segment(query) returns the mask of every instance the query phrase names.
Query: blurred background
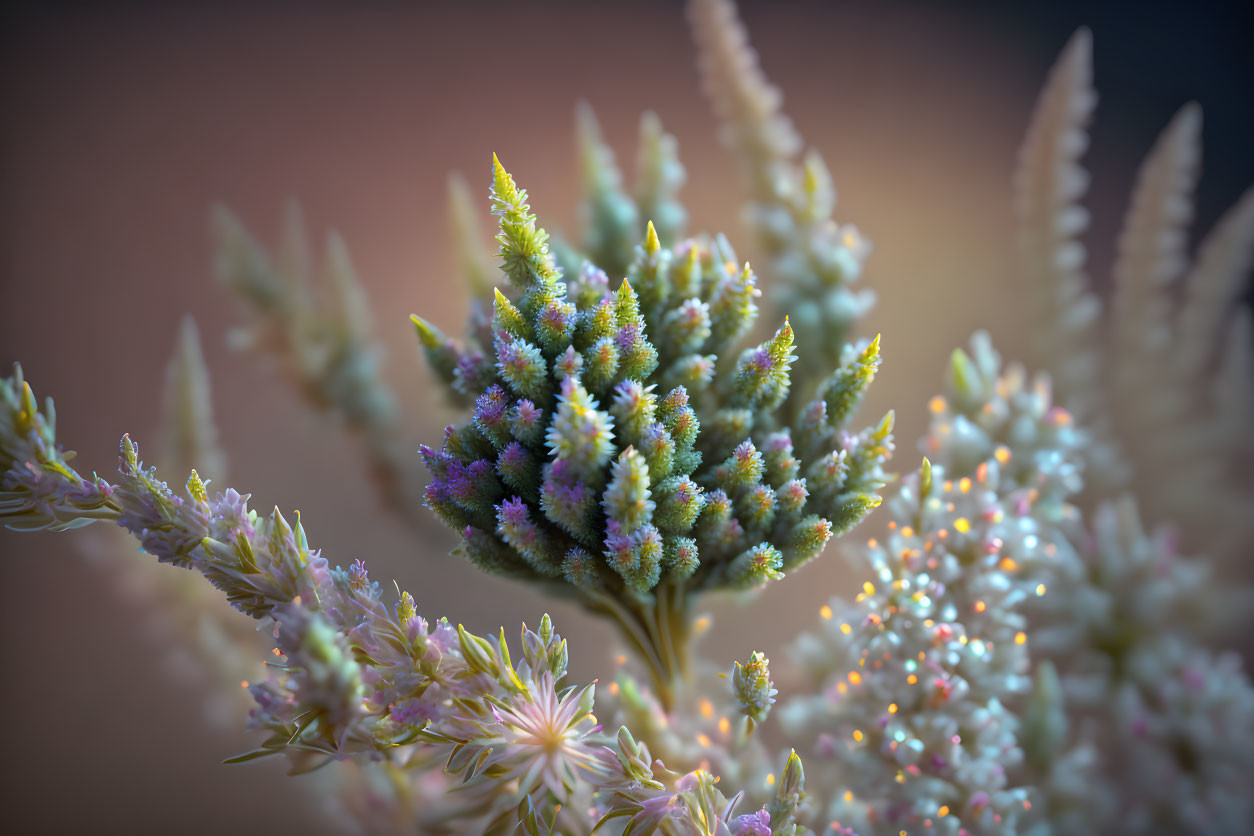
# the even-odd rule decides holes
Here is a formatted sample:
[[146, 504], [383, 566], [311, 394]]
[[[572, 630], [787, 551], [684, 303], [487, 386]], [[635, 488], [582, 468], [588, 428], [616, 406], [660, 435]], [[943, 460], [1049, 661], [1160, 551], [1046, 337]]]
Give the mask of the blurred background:
[[[313, 232], [342, 231], [366, 288], [413, 438], [432, 441], [452, 415], [432, 394], [407, 315], [415, 311], [456, 333], [467, 305], [446, 233], [445, 184], [449, 170], [462, 170], [485, 201], [493, 150], [529, 191], [543, 226], [573, 230], [576, 189], [572, 108], [588, 99], [630, 177], [639, 115], [652, 108], [679, 139], [693, 229], [720, 230], [745, 243], [738, 178], [701, 92], [680, 2], [625, 3], [32, 3], [7, 5], [0, 40], [0, 362], [22, 361], [39, 394], [56, 396], [63, 442], [80, 452], [79, 469], [112, 473], [120, 434], [151, 440], [160, 417], [162, 371], [183, 313], [198, 318], [214, 380], [217, 419], [231, 459], [231, 484], [254, 495], [253, 507], [300, 508], [312, 540], [337, 564], [365, 557], [377, 579], [396, 578], [428, 617], [448, 616], [480, 632], [535, 621], [548, 609], [572, 642], [576, 674], [603, 677], [611, 668], [610, 632], [571, 608], [478, 574], [446, 553], [453, 541], [417, 543], [403, 524], [377, 510], [353, 441], [305, 409], [277, 374], [225, 345], [239, 309], [212, 280], [207, 210], [217, 201], [230, 205], [263, 240], [274, 241], [284, 199], [299, 196]], [[856, 223], [875, 245], [865, 280], [881, 297], [865, 327], [884, 332], [886, 361], [867, 410], [898, 409], [901, 458], [908, 462], [949, 351], [978, 327], [990, 328], [1004, 355], [1019, 354], [1009, 183], [1019, 142], [1049, 65], [1078, 25], [1093, 28], [1100, 104], [1090, 153], [1093, 275], [1104, 283], [1135, 168], [1174, 111], [1192, 98], [1205, 109], [1204, 169], [1196, 230], [1203, 231], [1254, 181], [1254, 56], [1249, 19], [1228, 3], [937, 3], [743, 2], [743, 14], [763, 63], [806, 140], [824, 153], [839, 189], [838, 221]], [[89, 529], [59, 535], [0, 532], [0, 715], [4, 736], [0, 828], [12, 833], [330, 832], [277, 762], [224, 767], [219, 761], [252, 747], [255, 736], [211, 730], [196, 695], [169, 673], [148, 619], [79, 556], [82, 544], [100, 533]], [[844, 561], [831, 548], [826, 558], [753, 602], [713, 602], [717, 636], [703, 647], [715, 659], [777, 652], [848, 579]]]

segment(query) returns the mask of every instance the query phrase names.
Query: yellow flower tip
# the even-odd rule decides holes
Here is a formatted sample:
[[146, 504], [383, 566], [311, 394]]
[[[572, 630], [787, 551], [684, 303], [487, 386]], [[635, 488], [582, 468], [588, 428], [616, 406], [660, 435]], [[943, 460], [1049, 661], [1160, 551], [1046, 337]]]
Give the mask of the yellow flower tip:
[[414, 325], [421, 343], [428, 348], [436, 348], [440, 346], [441, 342], [440, 338], [431, 324], [415, 314], [411, 314], [411, 321]]
[[501, 163], [496, 153], [493, 151], [493, 187], [498, 197], [508, 203], [517, 202], [518, 193], [512, 177]]
[[646, 253], [653, 254], [660, 250], [661, 245], [652, 220], [649, 220], [647, 225], [646, 236], [644, 247]]

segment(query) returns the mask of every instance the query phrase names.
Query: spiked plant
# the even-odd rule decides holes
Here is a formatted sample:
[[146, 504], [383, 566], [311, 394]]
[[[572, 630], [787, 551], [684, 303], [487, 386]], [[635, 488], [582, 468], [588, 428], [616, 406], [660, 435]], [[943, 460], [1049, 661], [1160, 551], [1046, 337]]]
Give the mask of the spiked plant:
[[1099, 503], [1085, 515], [1077, 505], [1091, 435], [1053, 402], [1048, 377], [1029, 381], [1020, 367], [1003, 368], [986, 335], [978, 334], [968, 352], [955, 352], [946, 396], [932, 400], [933, 424], [923, 443], [936, 456], [955, 465], [990, 457], [1007, 478], [998, 491], [1013, 508], [1029, 502], [1033, 551], [1004, 565], [1004, 582], [1021, 596], [1037, 667], [1034, 697], [1019, 709], [1028, 729], [1023, 743], [1032, 780], [1042, 791], [1038, 815], [1061, 833], [1078, 821], [1088, 828], [1134, 832], [1238, 832], [1251, 810], [1243, 786], [1254, 767], [1247, 743], [1254, 731], [1254, 692], [1235, 655], [1213, 652], [1204, 639], [1226, 615], [1248, 609], [1248, 591], [1215, 585], [1207, 558], [1177, 555], [1176, 536], [1165, 530], [1146, 532], [1133, 495]]
[[846, 532], [877, 504], [892, 446], [892, 414], [871, 428], [852, 434], [846, 428], [879, 363], [879, 339], [847, 351], [843, 362], [793, 423], [778, 411], [789, 394], [794, 335], [787, 320], [771, 339], [737, 353], [735, 347], [758, 316], [756, 274], [738, 261], [725, 239], [692, 239], [665, 248], [650, 222], [617, 287], [590, 261], [567, 283], [521, 190], [497, 159], [493, 163], [492, 207], [499, 220], [500, 266], [512, 297], [496, 290], [490, 337], [473, 328], [460, 346], [418, 316], [413, 319], [433, 370], [452, 392], [476, 404], [470, 421], [447, 429], [441, 450], [422, 449], [433, 478], [426, 503], [463, 537], [459, 552], [481, 568], [548, 586], [613, 619], [646, 662], [664, 702], [687, 669], [688, 602], [700, 590], [754, 588], [781, 577], [819, 554], [830, 537]]
[[1014, 770], [1022, 758], [1014, 702], [1029, 686], [1022, 589], [1006, 582], [1004, 567], [1031, 560], [1041, 545], [1026, 503], [1016, 506], [997, 495], [1002, 476], [995, 458], [984, 464], [975, 478], [950, 479], [926, 460], [889, 503], [889, 532], [882, 542], [874, 537], [861, 552], [869, 578], [854, 601], [834, 600], [822, 608], [823, 632], [803, 638], [796, 649], [800, 663], [813, 679], [814, 694], [785, 705], [785, 726], [800, 739], [810, 740], [810, 760], [834, 795], [827, 799], [829, 817], [860, 832], [890, 833], [922, 827], [940, 833], [1013, 833], [1030, 793]]
[[291, 759], [294, 773], [309, 771], [333, 760], [384, 761], [395, 780], [421, 782], [425, 772], [448, 786], [448, 798], [414, 808], [413, 826], [439, 833], [450, 820], [461, 832], [590, 834], [607, 821], [627, 818], [629, 833], [668, 818], [681, 834], [743, 834], [754, 821], [774, 821], [775, 832], [797, 833], [796, 815], [805, 789], [799, 760], [790, 757], [785, 782], [767, 808], [735, 818], [740, 795], [729, 800], [716, 790], [717, 778], [702, 768], [684, 776], [668, 773], [624, 727], [611, 739], [594, 717], [595, 684], [566, 688], [567, 647], [546, 614], [535, 632], [523, 625], [519, 661], [513, 661], [506, 635], [482, 637], [442, 620], [433, 624], [420, 616], [413, 597], [403, 592], [390, 607], [360, 559], [347, 568], [333, 567], [309, 543], [299, 516], [293, 526], [277, 509], [265, 518], [248, 509], [247, 497], [229, 489], [211, 497], [194, 469], [181, 496], [139, 461], [137, 445], [124, 435], [117, 483], [78, 474], [57, 441], [51, 400], [41, 409], [18, 367], [12, 377], [0, 379], [0, 519], [14, 528], [62, 530], [105, 520], [118, 524], [159, 561], [195, 571], [215, 585], [238, 611], [274, 627], [276, 657], [268, 678], [249, 687], [255, 703], [249, 727], [269, 733], [259, 748], [227, 762], [240, 762], [282, 754]]
[[[684, 239], [676, 142], [651, 115], [642, 120], [637, 178], [630, 194], [589, 108], [577, 114], [583, 195], [577, 244], [551, 241], [511, 176], [494, 160], [492, 194], [503, 287], [480, 247], [470, 198], [458, 179], [449, 188], [461, 267], [474, 297], [466, 339], [457, 342], [420, 317], [413, 320], [432, 371], [470, 416], [420, 455], [432, 476], [425, 503], [462, 537], [456, 552], [478, 566], [571, 598], [615, 622], [648, 671], [653, 689], [639, 687], [626, 666], [609, 686], [616, 736], [598, 726], [595, 686], [566, 684], [567, 647], [546, 615], [512, 658], [509, 640], [423, 619], [408, 593], [389, 604], [361, 561], [334, 568], [280, 512], [259, 516], [235, 490], [212, 495], [195, 469], [181, 493], [163, 483], [124, 436], [118, 481], [78, 473], [57, 441], [51, 403], [41, 410], [20, 372], [0, 382], [0, 518], [13, 528], [61, 530], [111, 520], [155, 558], [203, 574], [238, 610], [274, 629], [276, 663], [248, 689], [261, 746], [234, 761], [285, 754], [296, 772], [352, 757], [387, 791], [349, 784], [347, 801], [388, 832], [637, 833], [799, 836], [817, 808], [834, 831], [972, 833], [1131, 831], [1237, 832], [1248, 819], [1254, 694], [1236, 659], [1209, 651], [1198, 627], [1229, 601], [1211, 586], [1204, 561], [1179, 559], [1172, 536], [1143, 526], [1133, 497], [1085, 505], [1082, 476], [1100, 475], [1099, 495], [1124, 483], [1119, 448], [1143, 416], [1150, 431], [1184, 427], [1185, 441], [1139, 472], [1189, 476], [1153, 481], [1150, 508], [1176, 498], [1195, 530], [1221, 527], [1197, 510], [1225, 469], [1214, 455], [1249, 413], [1240, 385], [1221, 386], [1211, 403], [1195, 396], [1217, 352], [1198, 336], [1218, 329], [1249, 256], [1251, 202], [1244, 198], [1204, 248], [1173, 323], [1164, 292], [1184, 271], [1182, 235], [1196, 162], [1197, 112], [1184, 109], [1147, 162], [1121, 246], [1113, 309], [1115, 406], [1097, 394], [1096, 302], [1082, 283], [1079, 151], [1091, 102], [1085, 32], [1073, 42], [1046, 92], [1025, 153], [1018, 205], [1045, 338], [1036, 348], [1081, 419], [1056, 404], [1049, 380], [1003, 365], [983, 333], [951, 357], [945, 395], [933, 398], [923, 464], [889, 502], [887, 532], [856, 551], [868, 576], [859, 596], [822, 607], [823, 630], [799, 641], [797, 655], [812, 685], [776, 711], [813, 757], [809, 791], [797, 752], [769, 754], [761, 732], [778, 694], [763, 653], [727, 667], [689, 663], [690, 603], [702, 592], [759, 588], [804, 564], [879, 503], [892, 446], [892, 415], [856, 433], [850, 422], [879, 365], [879, 338], [846, 345], [845, 334], [872, 297], [852, 289], [867, 249], [855, 231], [832, 222], [834, 192], [820, 157], [797, 158], [800, 142], [761, 73], [729, 0], [692, 0], [692, 16], [710, 87], [750, 184], [752, 224], [780, 286], [781, 326], [754, 345], [758, 279], [722, 236]], [[250, 337], [285, 359], [308, 400], [361, 431], [383, 476], [402, 474], [389, 392], [376, 373], [364, 302], [341, 244], [329, 246], [330, 305], [313, 298], [302, 228], [293, 214], [281, 254], [272, 260], [228, 215], [218, 215], [221, 273], [256, 314]], [[170, 376], [171, 459], [220, 468], [196, 344], [189, 330]], [[1158, 361], [1179, 391], [1164, 399], [1141, 355]], [[1249, 370], [1241, 354], [1228, 351], [1219, 380], [1231, 383]], [[1248, 340], [1248, 317], [1237, 317], [1229, 338]], [[1214, 503], [1226, 520], [1239, 503]]]
[[414, 498], [422, 491], [400, 430], [393, 391], [379, 373], [383, 350], [373, 332], [368, 303], [343, 240], [334, 232], [327, 237], [322, 284], [314, 281], [315, 270], [302, 213], [294, 202], [284, 212], [282, 241], [274, 254], [260, 245], [233, 214], [219, 206], [211, 216], [216, 245], [216, 272], [223, 283], [247, 308], [251, 321], [233, 334], [237, 346], [274, 356], [305, 401], [321, 413], [329, 414], [363, 440], [370, 472], [387, 504], [413, 524], [421, 525], [425, 520], [411, 512]]
[[1204, 549], [1233, 570], [1254, 542], [1249, 471], [1254, 404], [1250, 397], [1252, 342], [1251, 312], [1244, 303], [1254, 259], [1254, 189], [1248, 188], [1202, 241], [1193, 259], [1188, 244], [1201, 158], [1201, 108], [1187, 103], [1170, 121], [1140, 167], [1117, 246], [1109, 299], [1097, 295], [1089, 279], [1084, 235], [1090, 216], [1082, 201], [1090, 176], [1080, 161], [1089, 144], [1087, 128], [1096, 105], [1090, 32], [1081, 28], [1066, 45], [1040, 96], [1020, 155], [1014, 194], [1033, 363], [1054, 375], [1060, 401], [1092, 428], [1095, 438], [1088, 446], [1090, 494], [1113, 500], [1134, 481], [1141, 506], [1156, 519], [1174, 519], [1187, 546]]
[[799, 369], [803, 393], [823, 379], [840, 358], [852, 327], [875, 303], [874, 291], [855, 288], [871, 246], [854, 225], [839, 226], [833, 218], [837, 196], [827, 166], [816, 149], [801, 155], [802, 139], [781, 107], [782, 95], [765, 77], [731, 0], [689, 0], [689, 13], [705, 88], [723, 124], [723, 140], [738, 158], [749, 201], [746, 217], [768, 261], [775, 307], [795, 320], [802, 353]]

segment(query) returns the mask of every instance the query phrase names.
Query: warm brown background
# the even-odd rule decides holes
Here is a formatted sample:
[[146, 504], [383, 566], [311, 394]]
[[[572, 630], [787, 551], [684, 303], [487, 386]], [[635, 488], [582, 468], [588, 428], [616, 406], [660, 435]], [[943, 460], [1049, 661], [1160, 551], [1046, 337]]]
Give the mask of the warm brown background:
[[[686, 196], [697, 225], [742, 239], [736, 178], [698, 88], [686, 26], [678, 3], [267, 6], [29, 5], [4, 23], [0, 363], [20, 358], [40, 394], [56, 395], [64, 442], [82, 452], [81, 466], [111, 472], [119, 434], [152, 437], [163, 365], [181, 313], [195, 312], [208, 344], [220, 424], [232, 457], [232, 484], [253, 492], [257, 507], [301, 508], [312, 538], [336, 563], [367, 556], [377, 577], [397, 577], [430, 616], [447, 614], [481, 631], [534, 619], [548, 606], [540, 597], [482, 577], [442, 553], [449, 543], [415, 544], [400, 525], [375, 511], [352, 444], [302, 409], [276, 377], [223, 346], [235, 308], [210, 281], [206, 207], [224, 200], [265, 238], [273, 238], [283, 198], [299, 195], [314, 229], [336, 226], [351, 244], [416, 435], [432, 440], [448, 415], [431, 397], [405, 315], [415, 310], [456, 331], [464, 303], [445, 240], [443, 183], [450, 168], [464, 170], [484, 192], [494, 149], [529, 191], [545, 225], [570, 229], [573, 219], [572, 106], [579, 97], [591, 101], [629, 169], [639, 112], [653, 107], [679, 139], [690, 178]], [[1176, 107], [1195, 96], [1206, 107], [1208, 164], [1200, 217], [1207, 224], [1251, 182], [1249, 27], [1225, 13], [1166, 6], [1061, 4], [1052, 10], [895, 2], [851, 5], [799, 3], [750, 4], [745, 13], [766, 65], [806, 138], [825, 153], [840, 190], [839, 219], [858, 223], [876, 244], [867, 278], [882, 298], [866, 327], [884, 332], [887, 362], [870, 408], [897, 407], [906, 461], [946, 354], [977, 326], [989, 327], [1010, 355], [1017, 345], [1008, 184], [1016, 148], [1047, 67], [1075, 25], [1094, 25], [1102, 103], [1094, 152], [1097, 273], [1103, 273], [1135, 164]], [[15, 833], [325, 832], [326, 825], [274, 765], [220, 766], [217, 761], [250, 747], [248, 734], [210, 735], [191, 694], [157, 665], [159, 643], [98, 572], [85, 568], [74, 547], [91, 529], [57, 536], [0, 533], [0, 636], [4, 775], [0, 783], [0, 828]], [[775, 653], [845, 578], [834, 552], [799, 580], [777, 585], [751, 608], [719, 604], [717, 654]], [[606, 672], [608, 632], [562, 605], [552, 607], [585, 676]]]

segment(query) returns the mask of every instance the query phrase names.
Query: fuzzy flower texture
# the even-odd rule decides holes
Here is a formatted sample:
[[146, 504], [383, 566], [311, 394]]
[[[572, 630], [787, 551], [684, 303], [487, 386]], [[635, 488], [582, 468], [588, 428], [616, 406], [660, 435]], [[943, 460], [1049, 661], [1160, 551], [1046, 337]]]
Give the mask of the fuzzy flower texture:
[[[422, 449], [433, 478], [425, 502], [463, 537], [459, 552], [482, 569], [546, 584], [596, 610], [606, 610], [634, 634], [634, 611], [654, 612], [704, 589], [757, 587], [778, 579], [817, 556], [831, 537], [845, 532], [879, 504], [892, 444], [892, 414], [860, 433], [848, 430], [849, 421], [879, 364], [879, 340], [847, 348], [842, 364], [812, 392], [793, 392], [790, 383], [794, 336], [787, 319], [769, 340], [737, 351], [758, 316], [756, 276], [723, 239], [689, 239], [665, 248], [651, 222], [630, 257], [625, 277], [613, 279], [586, 259], [573, 277], [562, 274], [522, 190], [494, 158], [492, 206], [500, 221], [500, 260], [511, 294], [496, 290], [491, 322], [473, 318], [467, 339], [459, 345], [419, 317], [413, 317], [430, 364], [453, 394], [474, 403], [472, 420], [446, 429], [442, 449]], [[640, 642], [670, 673], [665, 648], [646, 635]]]
[[[64, 530], [103, 520], [122, 526], [161, 562], [197, 571], [222, 591], [237, 610], [273, 626], [275, 657], [268, 680], [250, 685], [254, 702], [249, 727], [269, 733], [260, 747], [227, 762], [240, 762], [282, 753], [292, 760], [294, 774], [349, 757], [386, 762], [405, 771], [417, 787], [429, 776], [455, 779], [448, 797], [417, 811], [414, 824], [426, 832], [539, 833], [589, 833], [601, 823], [619, 820], [631, 831], [650, 832], [663, 820], [676, 833], [759, 834], [774, 810], [793, 810], [803, 781], [799, 760], [791, 756], [792, 779], [778, 788], [772, 807], [736, 816], [740, 796], [724, 798], [708, 771], [674, 775], [623, 727], [614, 737], [604, 733], [593, 712], [595, 685], [564, 686], [568, 648], [545, 615], [536, 631], [522, 626], [519, 661], [513, 661], [506, 635], [480, 637], [442, 620], [432, 623], [420, 616], [408, 592], [389, 607], [362, 561], [335, 568], [309, 544], [301, 521], [292, 524], [276, 509], [265, 518], [247, 507], [247, 497], [229, 489], [212, 496], [194, 470], [180, 496], [139, 461], [135, 443], [123, 437], [117, 484], [77, 473], [57, 443], [51, 400], [41, 409], [19, 369], [0, 383], [0, 463], [5, 470], [0, 492], [0, 514], [12, 528]], [[790, 814], [776, 814], [779, 826], [793, 821]]]
[[[302, 225], [294, 213], [274, 264], [238, 223], [219, 212], [220, 272], [252, 312], [251, 345], [278, 357], [309, 403], [359, 434], [387, 506], [421, 527], [438, 519], [461, 535], [455, 553], [480, 568], [568, 598], [616, 625], [628, 651], [608, 686], [568, 681], [568, 648], [547, 615], [513, 641], [422, 616], [414, 596], [374, 581], [360, 558], [337, 566], [311, 546], [300, 517], [257, 513], [237, 490], [211, 491], [201, 474], [222, 474], [194, 330], [171, 379], [182, 467], [196, 465], [180, 491], [164, 483], [123, 435], [117, 481], [78, 472], [56, 436], [52, 401], [39, 405], [19, 366], [0, 382], [0, 522], [15, 530], [61, 530], [113, 522], [156, 561], [195, 571], [271, 638], [266, 675], [245, 683], [260, 746], [232, 761], [284, 755], [297, 774], [351, 758], [361, 769], [330, 771], [364, 832], [707, 836], [872, 836], [1249, 832], [1254, 810], [1254, 690], [1237, 657], [1214, 639], [1229, 613], [1247, 612], [1226, 557], [1248, 553], [1250, 492], [1229, 478], [1250, 456], [1250, 312], [1227, 310], [1254, 262], [1254, 190], [1239, 201], [1183, 274], [1200, 121], [1185, 108], [1144, 164], [1115, 270], [1111, 341], [1097, 325], [1103, 306], [1083, 276], [1085, 126], [1094, 102], [1087, 32], [1075, 35], [1044, 91], [1015, 181], [1038, 375], [1001, 358], [984, 332], [951, 357], [944, 393], [931, 398], [923, 462], [888, 497], [877, 535], [850, 547], [861, 591], [825, 603], [781, 669], [757, 651], [731, 666], [691, 659], [695, 597], [711, 591], [756, 589], [796, 571], [880, 504], [893, 447], [893, 413], [861, 430], [850, 423], [880, 364], [880, 339], [845, 342], [875, 297], [856, 285], [868, 247], [855, 228], [834, 221], [835, 194], [820, 156], [802, 147], [728, 0], [689, 1], [704, 78], [746, 182], [750, 221], [779, 316], [760, 332], [758, 278], [721, 235], [686, 236], [676, 144], [653, 115], [643, 119], [637, 181], [628, 193], [589, 107], [577, 111], [581, 195], [579, 245], [549, 239], [511, 175], [494, 157], [490, 195], [500, 263], [488, 265], [463, 185], [452, 188], [459, 252], [473, 297], [468, 333], [458, 341], [413, 316], [430, 369], [468, 419], [446, 429], [440, 449], [405, 444], [346, 248], [333, 237], [327, 256], [333, 302], [315, 304]], [[769, 750], [777, 721], [807, 760], [791, 749]], [[210, 613], [172, 586], [166, 606]], [[431, 476], [421, 503], [411, 469], [421, 459]]]

